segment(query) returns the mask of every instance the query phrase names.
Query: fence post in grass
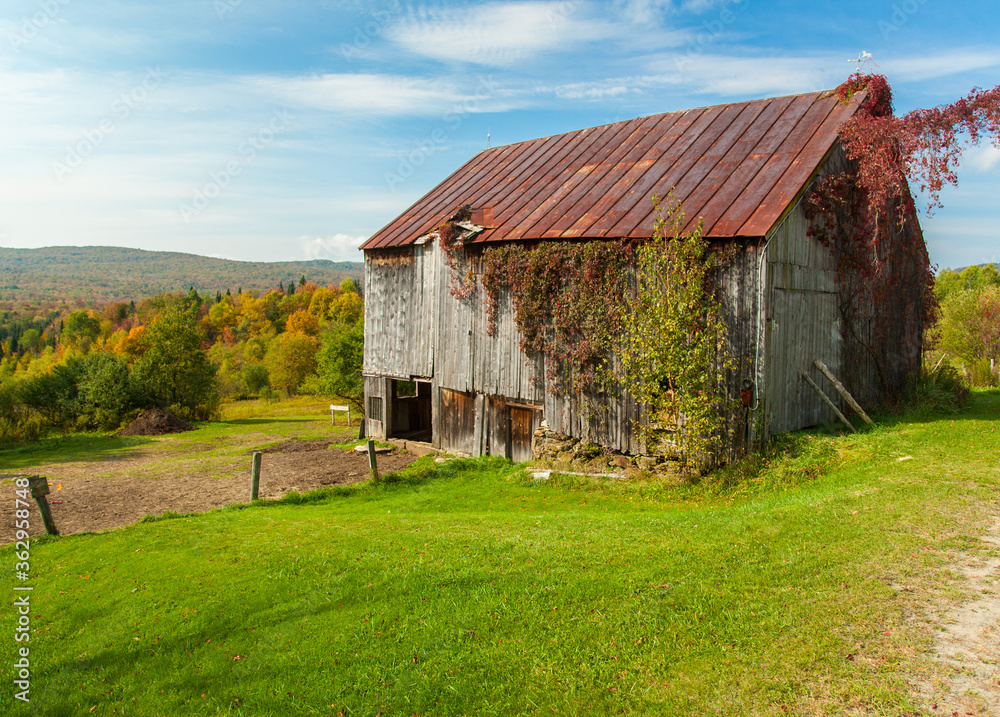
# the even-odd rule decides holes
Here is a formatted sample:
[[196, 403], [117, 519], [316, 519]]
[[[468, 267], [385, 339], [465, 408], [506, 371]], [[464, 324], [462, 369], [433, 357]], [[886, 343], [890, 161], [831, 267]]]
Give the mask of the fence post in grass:
[[379, 477], [375, 447], [375, 443], [373, 439], [368, 439], [367, 445], [371, 474], [373, 479], [378, 480]]
[[49, 492], [49, 486], [46, 478], [38, 475], [28, 477], [29, 485], [32, 496], [35, 500], [40, 514], [48, 534], [55, 535], [59, 534], [54, 522], [46, 496]]
[[256, 500], [258, 497], [260, 473], [262, 456], [262, 452], [254, 452], [252, 462], [251, 489], [251, 500]]

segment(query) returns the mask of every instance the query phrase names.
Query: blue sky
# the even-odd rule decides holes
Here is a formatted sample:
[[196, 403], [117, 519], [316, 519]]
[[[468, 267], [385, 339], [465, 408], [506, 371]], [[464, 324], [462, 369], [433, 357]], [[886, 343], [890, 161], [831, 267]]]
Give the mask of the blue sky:
[[[253, 260], [360, 259], [356, 246], [491, 141], [493, 146], [654, 113], [740, 100], [833, 88], [857, 66], [845, 61], [866, 49], [894, 87], [897, 113], [955, 100], [975, 86], [991, 87], [1000, 82], [1000, 13], [995, 3], [910, 0], [821, 3], [714, 0], [642, 0], [473, 3], [327, 0], [4, 0], [0, 20], [0, 246], [115, 245]], [[945, 189], [943, 210], [921, 218], [933, 262], [943, 267], [1000, 260], [1000, 150], [986, 145], [967, 153], [958, 188]]]

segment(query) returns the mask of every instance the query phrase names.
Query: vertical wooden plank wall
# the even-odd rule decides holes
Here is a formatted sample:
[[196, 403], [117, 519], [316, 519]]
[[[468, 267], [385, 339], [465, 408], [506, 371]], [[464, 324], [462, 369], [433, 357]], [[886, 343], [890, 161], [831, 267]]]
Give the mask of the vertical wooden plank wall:
[[364, 373], [407, 378], [414, 376], [430, 378], [434, 371], [434, 310], [435, 262], [426, 245], [393, 250], [366, 252], [365, 279], [366, 285]]
[[[766, 317], [762, 308], [766, 302], [766, 296], [762, 291], [767, 274], [767, 266], [760, 263], [764, 243], [761, 239], [756, 242], [739, 240], [714, 248], [727, 258], [719, 273], [717, 294], [726, 328], [726, 349], [736, 365], [726, 373], [725, 381], [727, 397], [737, 405], [734, 414], [728, 417], [725, 428], [728, 444], [725, 449], [729, 459], [733, 460], [767, 438], [766, 430], [762, 435], [755, 432], [760, 428], [755, 418], [764, 410], [766, 394], [765, 367], [767, 357], [762, 347], [765, 341]], [[752, 405], [746, 407], [741, 404], [741, 393], [745, 385], [749, 388]], [[762, 345], [758, 348], [758, 339]]]
[[803, 208], [799, 204], [785, 218], [771, 237], [767, 246], [768, 284], [768, 333], [766, 387], [770, 432], [779, 433], [814, 425], [833, 418], [832, 412], [800, 377], [800, 371], [815, 372], [813, 361], [822, 360], [835, 374], [840, 371], [841, 337], [836, 279], [836, 258], [814, 238], [807, 236], [808, 225]]
[[[388, 380], [380, 376], [364, 376], [365, 410], [365, 436], [373, 438], [383, 439], [387, 436], [385, 407], [388, 402], [388, 398], [386, 392]], [[371, 400], [381, 401], [382, 419], [373, 418], [371, 409]]]
[[[641, 418], [641, 407], [622, 391], [608, 397], [558, 396], [546, 391], [546, 367], [541, 358], [523, 353], [509, 295], [501, 297], [494, 335], [488, 334], [486, 307], [482, 293], [462, 302], [450, 292], [451, 277], [443, 253], [432, 243], [402, 251], [370, 253], [366, 265], [367, 290], [365, 372], [381, 376], [433, 378], [434, 444], [476, 454], [489, 451], [504, 455], [510, 453], [509, 411], [504, 406], [506, 400], [539, 405], [551, 430], [629, 453], [642, 452], [632, 426]], [[728, 426], [731, 441], [726, 452], [733, 458], [771, 433], [797, 429], [829, 419], [827, 407], [799, 380], [799, 370], [810, 370], [815, 359], [822, 359], [836, 374], [841, 370], [842, 348], [836, 278], [836, 261], [831, 252], [807, 235], [808, 223], [801, 205], [791, 211], [769, 239], [764, 264], [759, 263], [764, 241], [737, 240], [730, 249], [730, 262], [719, 272], [718, 293], [727, 327], [728, 348], [739, 364], [725, 376], [729, 395], [736, 400], [747, 381], [759, 402], [757, 414], [740, 407]], [[385, 412], [391, 403], [385, 385], [366, 379], [366, 391], [383, 397]], [[461, 415], [452, 421], [445, 414], [456, 409]], [[368, 425], [373, 435], [379, 435], [377, 421]], [[761, 411], [766, 417], [761, 424], [754, 419]]]

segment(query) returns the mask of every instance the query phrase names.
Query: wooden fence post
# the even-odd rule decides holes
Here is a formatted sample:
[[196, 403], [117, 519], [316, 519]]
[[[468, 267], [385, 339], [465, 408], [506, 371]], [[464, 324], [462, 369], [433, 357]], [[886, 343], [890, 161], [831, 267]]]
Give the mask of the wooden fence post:
[[379, 476], [376, 457], [375, 444], [374, 439], [368, 439], [367, 445], [371, 474], [373, 479], [378, 480]]
[[59, 534], [54, 522], [46, 496], [50, 492], [46, 478], [38, 475], [28, 477], [29, 485], [32, 496], [35, 500], [40, 514], [48, 534], [55, 535]]
[[258, 499], [260, 473], [262, 456], [262, 452], [254, 452], [252, 462], [251, 489], [251, 500], [255, 500]]

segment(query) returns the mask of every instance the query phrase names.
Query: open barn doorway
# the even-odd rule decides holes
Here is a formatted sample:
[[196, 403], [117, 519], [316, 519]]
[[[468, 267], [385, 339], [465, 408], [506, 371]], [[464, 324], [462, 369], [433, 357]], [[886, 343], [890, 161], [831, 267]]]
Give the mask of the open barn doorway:
[[387, 437], [426, 442], [430, 442], [432, 438], [431, 405], [431, 382], [422, 380], [407, 380], [389, 379], [389, 397], [391, 404], [391, 424], [388, 428]]

